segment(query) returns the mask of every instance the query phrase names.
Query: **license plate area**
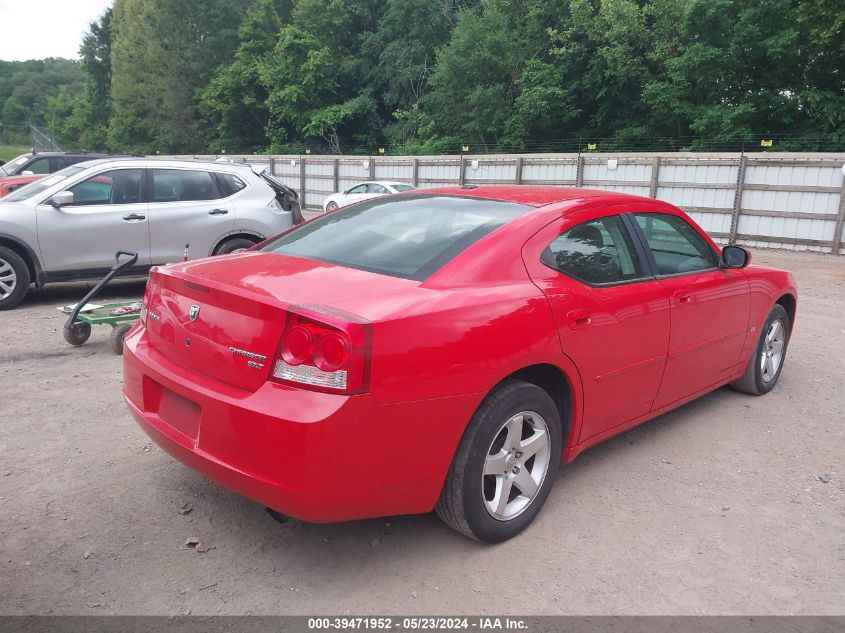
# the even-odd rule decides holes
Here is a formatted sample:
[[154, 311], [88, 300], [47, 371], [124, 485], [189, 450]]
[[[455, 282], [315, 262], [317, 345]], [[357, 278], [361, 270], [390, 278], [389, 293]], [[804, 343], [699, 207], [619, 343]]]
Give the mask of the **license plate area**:
[[171, 427], [195, 442], [199, 434], [201, 415], [201, 409], [198, 404], [166, 388], [148, 377], [145, 377], [144, 390], [144, 409], [149, 412], [155, 414]]

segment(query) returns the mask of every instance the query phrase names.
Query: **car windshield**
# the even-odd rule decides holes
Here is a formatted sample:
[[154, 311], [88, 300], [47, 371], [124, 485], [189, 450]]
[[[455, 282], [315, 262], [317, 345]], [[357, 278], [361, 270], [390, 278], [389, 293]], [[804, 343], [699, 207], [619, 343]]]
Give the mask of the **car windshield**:
[[79, 166], [69, 166], [46, 177], [35, 181], [14, 191], [3, 198], [2, 202], [16, 202], [26, 200], [37, 194], [42, 192], [65, 179], [85, 169], [85, 167]]
[[15, 175], [20, 167], [30, 159], [32, 155], [30, 154], [23, 154], [9, 161], [4, 165], [0, 169], [3, 173], [3, 175]]
[[392, 276], [422, 281], [475, 242], [499, 227], [530, 211], [532, 207], [515, 203], [457, 196], [410, 194], [402, 197], [373, 199], [326, 215], [269, 241], [258, 250], [320, 261]]

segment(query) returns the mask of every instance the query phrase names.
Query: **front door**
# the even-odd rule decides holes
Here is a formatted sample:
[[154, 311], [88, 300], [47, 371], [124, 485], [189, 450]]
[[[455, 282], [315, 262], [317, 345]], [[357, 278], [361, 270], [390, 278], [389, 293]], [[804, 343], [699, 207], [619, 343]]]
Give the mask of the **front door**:
[[150, 248], [147, 205], [142, 199], [142, 168], [106, 170], [66, 189], [74, 194], [74, 202], [57, 209], [46, 202], [36, 207], [39, 247], [46, 272], [102, 270], [113, 266], [116, 251], [135, 252], [139, 254], [137, 266], [150, 265]]
[[555, 318], [562, 350], [578, 367], [583, 387], [583, 417], [578, 443], [648, 413], [657, 394], [664, 368], [670, 325], [669, 298], [664, 287], [648, 275], [642, 251], [625, 222], [613, 207], [570, 214], [555, 221], [529, 240], [522, 252], [533, 282], [546, 294]]
[[735, 269], [723, 269], [719, 267], [720, 256], [704, 236], [681, 216], [663, 213], [635, 212], [633, 216], [648, 247], [658, 281], [671, 301], [671, 330], [665, 374], [654, 407], [660, 408], [724, 381], [736, 372], [748, 330], [750, 305], [749, 285], [744, 271]]
[[210, 172], [198, 170], [176, 169], [151, 169], [150, 223], [151, 256], [153, 265], [182, 261], [188, 244], [189, 258], [194, 259], [203, 258], [212, 254], [212, 250], [224, 236], [233, 231], [235, 224], [235, 208], [229, 199], [224, 197]]

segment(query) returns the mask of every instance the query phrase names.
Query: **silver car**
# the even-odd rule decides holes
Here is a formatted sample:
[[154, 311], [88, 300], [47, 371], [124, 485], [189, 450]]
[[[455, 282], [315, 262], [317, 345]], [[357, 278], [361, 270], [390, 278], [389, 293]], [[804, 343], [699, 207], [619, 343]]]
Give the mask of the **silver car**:
[[250, 165], [177, 160], [132, 158], [95, 160], [71, 166], [17, 190], [0, 200], [0, 310], [13, 308], [25, 297], [32, 282], [39, 287], [50, 282], [101, 278], [113, 262], [116, 251], [138, 252], [139, 258], [130, 275], [145, 275], [149, 266], [181, 261], [187, 248], [191, 259], [240, 251], [303, 220], [296, 193], [266, 173], [257, 173]]

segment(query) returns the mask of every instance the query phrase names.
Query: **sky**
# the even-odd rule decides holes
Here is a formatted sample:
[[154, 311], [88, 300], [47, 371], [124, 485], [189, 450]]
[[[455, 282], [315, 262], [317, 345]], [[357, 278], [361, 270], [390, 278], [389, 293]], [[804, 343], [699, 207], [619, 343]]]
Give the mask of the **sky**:
[[0, 0], [0, 60], [22, 60], [61, 57], [78, 60], [78, 49], [90, 23], [100, 17], [114, 0]]

